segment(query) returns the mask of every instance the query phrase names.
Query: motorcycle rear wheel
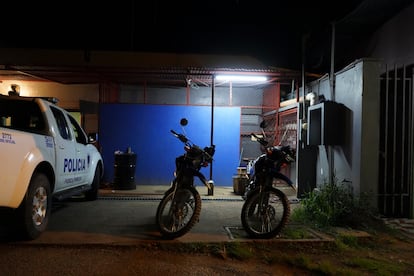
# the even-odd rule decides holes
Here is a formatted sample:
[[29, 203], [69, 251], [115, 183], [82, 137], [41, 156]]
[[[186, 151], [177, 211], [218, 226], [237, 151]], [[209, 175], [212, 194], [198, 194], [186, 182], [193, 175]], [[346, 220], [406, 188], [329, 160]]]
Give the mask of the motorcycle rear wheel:
[[275, 237], [280, 233], [287, 223], [290, 215], [290, 204], [286, 195], [281, 191], [270, 186], [261, 192], [259, 189], [253, 190], [244, 203], [242, 207], [241, 217], [242, 225], [249, 236], [253, 238], [263, 239], [267, 239]]
[[201, 198], [197, 190], [193, 187], [187, 188], [180, 188], [176, 190], [172, 188], [167, 191], [158, 206], [156, 216], [156, 224], [163, 238], [168, 239], [174, 239], [184, 235], [189, 232], [198, 221], [201, 211]]

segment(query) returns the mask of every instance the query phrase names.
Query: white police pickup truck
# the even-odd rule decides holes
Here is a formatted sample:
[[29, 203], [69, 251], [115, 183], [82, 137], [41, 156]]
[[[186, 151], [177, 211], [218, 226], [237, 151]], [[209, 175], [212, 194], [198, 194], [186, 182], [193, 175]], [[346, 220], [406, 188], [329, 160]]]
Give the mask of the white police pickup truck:
[[[88, 138], [84, 131], [70, 113], [56, 105], [50, 98], [11, 96], [0, 95], [0, 208], [10, 213], [23, 238], [31, 240], [38, 238], [42, 232], [46, 231], [51, 212], [52, 200], [60, 200], [77, 195], [83, 195], [86, 200], [97, 200], [98, 191], [104, 168], [101, 154]], [[2, 226], [12, 223], [0, 217]]]

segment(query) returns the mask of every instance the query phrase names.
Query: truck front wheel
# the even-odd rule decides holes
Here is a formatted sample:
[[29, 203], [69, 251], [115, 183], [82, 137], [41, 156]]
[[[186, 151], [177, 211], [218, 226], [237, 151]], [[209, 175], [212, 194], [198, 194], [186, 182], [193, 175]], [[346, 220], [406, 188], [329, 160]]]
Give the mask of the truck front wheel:
[[49, 179], [42, 173], [35, 173], [32, 177], [30, 184], [25, 197], [19, 208], [21, 228], [22, 230], [23, 238], [33, 240], [40, 236], [40, 234], [46, 230], [50, 218], [52, 203], [52, 199]]
[[100, 183], [101, 169], [99, 165], [96, 168], [92, 184], [91, 183], [91, 188], [89, 191], [85, 192], [85, 199], [89, 201], [93, 201], [97, 199], [99, 190]]

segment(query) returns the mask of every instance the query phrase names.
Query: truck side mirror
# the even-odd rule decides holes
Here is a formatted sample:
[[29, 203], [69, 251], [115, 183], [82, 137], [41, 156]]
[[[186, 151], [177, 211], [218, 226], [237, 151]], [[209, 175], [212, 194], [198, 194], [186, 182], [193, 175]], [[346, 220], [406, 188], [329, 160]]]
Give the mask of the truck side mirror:
[[88, 136], [88, 142], [90, 143], [94, 143], [98, 141], [98, 134], [96, 133], [89, 133]]

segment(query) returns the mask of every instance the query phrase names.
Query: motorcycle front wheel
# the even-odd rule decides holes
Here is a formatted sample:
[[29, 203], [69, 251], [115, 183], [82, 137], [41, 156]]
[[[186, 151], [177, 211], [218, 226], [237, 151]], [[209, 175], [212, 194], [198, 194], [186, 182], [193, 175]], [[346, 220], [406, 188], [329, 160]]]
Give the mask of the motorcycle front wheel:
[[272, 238], [279, 234], [287, 223], [290, 215], [290, 204], [286, 195], [281, 191], [273, 187], [269, 187], [261, 191], [259, 189], [253, 190], [242, 206], [241, 219], [242, 225], [249, 236], [253, 238], [265, 239]]
[[182, 236], [191, 230], [198, 220], [201, 212], [201, 198], [197, 190], [193, 187], [176, 189], [173, 187], [166, 192], [158, 206], [156, 214], [156, 223], [163, 238], [172, 239]]

